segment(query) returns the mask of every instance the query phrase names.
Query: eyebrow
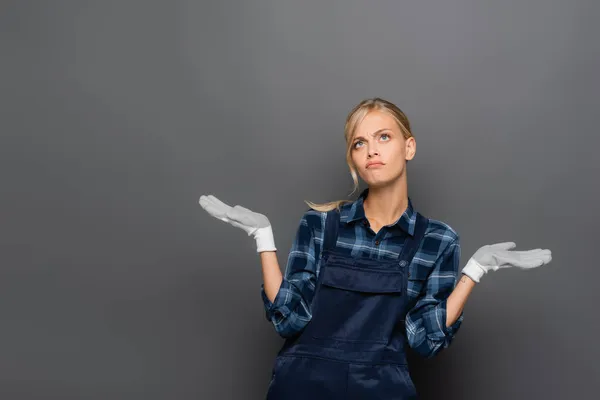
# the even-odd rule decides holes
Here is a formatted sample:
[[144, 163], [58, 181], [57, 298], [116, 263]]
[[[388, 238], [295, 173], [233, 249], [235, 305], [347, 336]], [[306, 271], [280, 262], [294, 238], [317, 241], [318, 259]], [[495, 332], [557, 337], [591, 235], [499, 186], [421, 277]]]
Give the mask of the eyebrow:
[[[380, 129], [371, 134], [371, 136], [374, 136], [378, 134], [379, 133], [386, 131], [393, 131], [389, 128], [384, 128]], [[353, 141], [355, 141], [359, 139], [364, 139], [364, 137], [362, 136], [355, 136], [353, 139]]]

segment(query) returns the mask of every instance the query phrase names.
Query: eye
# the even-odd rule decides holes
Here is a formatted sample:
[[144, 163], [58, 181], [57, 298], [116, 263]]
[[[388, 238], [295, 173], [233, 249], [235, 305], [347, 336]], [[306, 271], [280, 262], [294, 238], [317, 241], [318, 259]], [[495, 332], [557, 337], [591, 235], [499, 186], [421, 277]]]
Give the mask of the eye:
[[382, 138], [384, 137], [388, 138], [389, 141], [390, 135], [386, 133], [382, 133], [380, 137]]
[[353, 148], [356, 149], [358, 148], [358, 145], [363, 143], [362, 140], [358, 140], [360, 141], [356, 141], [353, 145]]

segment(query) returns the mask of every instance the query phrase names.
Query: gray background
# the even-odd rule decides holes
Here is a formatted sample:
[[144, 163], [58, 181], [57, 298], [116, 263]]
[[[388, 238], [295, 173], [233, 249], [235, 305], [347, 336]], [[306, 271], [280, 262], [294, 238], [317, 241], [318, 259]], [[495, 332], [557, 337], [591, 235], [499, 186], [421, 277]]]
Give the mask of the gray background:
[[465, 308], [465, 321], [451, 348], [432, 360], [411, 359], [414, 379], [424, 399], [555, 399], [596, 397], [599, 388], [597, 291], [598, 179], [599, 3], [592, 0], [552, 1], [293, 1], [4, 1], [0, 11], [0, 267], [0, 397], [4, 399], [261, 399], [267, 389], [274, 357], [282, 342], [264, 316], [260, 294], [261, 274], [253, 240], [237, 229], [210, 217], [197, 204], [200, 195], [212, 193], [232, 205], [240, 204], [267, 215], [272, 222], [282, 269], [307, 198], [316, 202], [348, 197], [352, 185], [344, 160], [343, 123], [349, 109], [365, 97], [381, 96], [398, 104], [410, 116], [418, 146], [416, 159], [409, 165], [409, 194], [420, 212], [453, 225], [462, 237], [462, 265], [481, 244], [514, 240], [520, 249], [550, 247], [554, 258], [550, 265], [531, 271], [506, 270], [487, 275], [475, 289]]

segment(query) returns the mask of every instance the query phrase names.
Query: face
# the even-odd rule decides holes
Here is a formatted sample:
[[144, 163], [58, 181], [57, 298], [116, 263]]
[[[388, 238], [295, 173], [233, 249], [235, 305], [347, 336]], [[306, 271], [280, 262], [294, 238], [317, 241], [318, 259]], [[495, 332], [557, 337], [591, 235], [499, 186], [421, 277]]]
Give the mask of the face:
[[416, 150], [415, 138], [405, 139], [398, 125], [393, 117], [386, 112], [378, 111], [371, 111], [356, 128], [352, 142], [351, 151], [351, 157], [359, 175], [370, 187], [387, 185], [396, 181], [404, 175], [406, 161], [413, 158]]

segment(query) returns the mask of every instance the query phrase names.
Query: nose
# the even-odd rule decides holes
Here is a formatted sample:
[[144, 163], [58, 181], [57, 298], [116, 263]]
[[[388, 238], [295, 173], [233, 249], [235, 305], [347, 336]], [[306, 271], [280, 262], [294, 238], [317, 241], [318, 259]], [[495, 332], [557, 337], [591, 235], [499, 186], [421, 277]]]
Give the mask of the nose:
[[379, 155], [379, 153], [375, 146], [369, 146], [368, 153], [368, 158], [370, 158], [374, 156]]

